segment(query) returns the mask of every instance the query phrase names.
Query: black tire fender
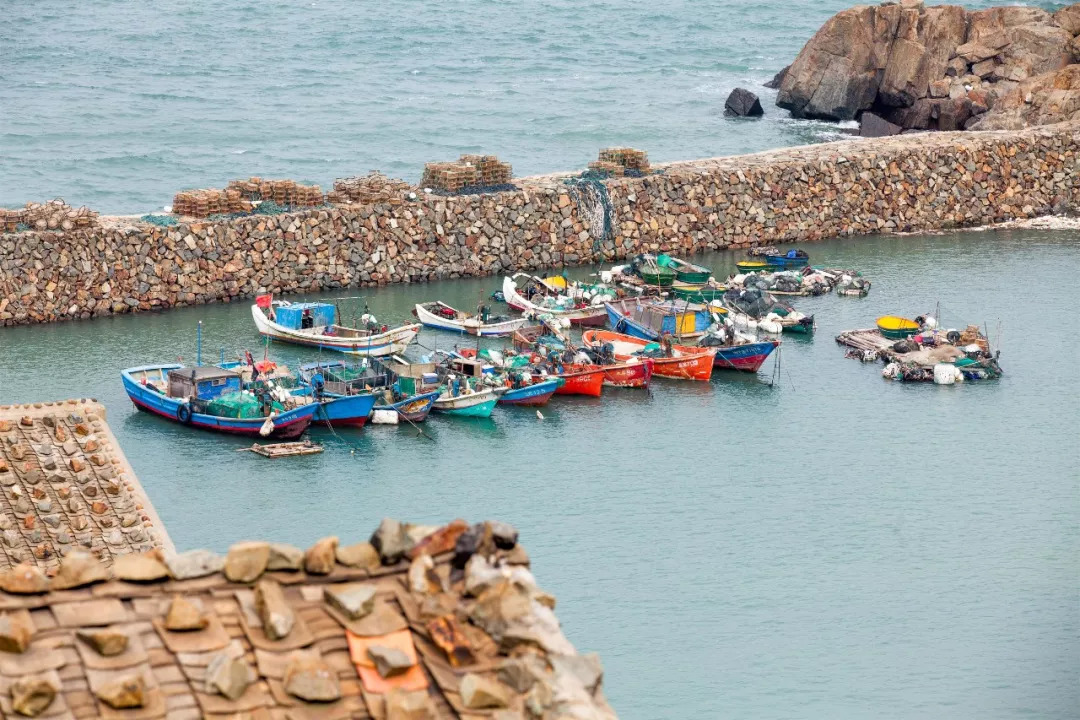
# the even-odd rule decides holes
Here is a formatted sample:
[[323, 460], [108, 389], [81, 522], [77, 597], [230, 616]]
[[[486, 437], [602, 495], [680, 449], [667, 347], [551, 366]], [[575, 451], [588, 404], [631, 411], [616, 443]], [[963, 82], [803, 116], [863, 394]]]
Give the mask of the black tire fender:
[[190, 423], [192, 418], [192, 411], [188, 403], [181, 403], [176, 410], [176, 416], [179, 422], [186, 424]]

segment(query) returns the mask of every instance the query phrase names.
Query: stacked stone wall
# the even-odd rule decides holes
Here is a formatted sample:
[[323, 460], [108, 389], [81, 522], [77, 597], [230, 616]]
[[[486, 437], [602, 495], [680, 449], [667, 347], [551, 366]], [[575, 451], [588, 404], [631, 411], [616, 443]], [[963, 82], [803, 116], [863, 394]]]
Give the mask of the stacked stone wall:
[[1012, 132], [932, 133], [871, 140], [854, 140], [740, 156], [665, 165], [649, 177], [586, 181], [559, 176], [519, 179], [518, 190], [483, 195], [445, 196], [422, 194], [406, 204], [339, 205], [280, 215], [254, 216], [217, 222], [194, 221], [166, 227], [111, 219], [99, 227], [61, 232], [26, 232], [0, 235], [0, 323], [9, 326], [249, 298], [264, 288], [277, 294], [300, 294], [330, 289], [506, 273], [520, 269], [619, 261], [638, 253], [664, 251], [683, 255], [755, 244], [802, 243], [835, 236], [934, 231], [1046, 215], [1080, 207], [1080, 122]]

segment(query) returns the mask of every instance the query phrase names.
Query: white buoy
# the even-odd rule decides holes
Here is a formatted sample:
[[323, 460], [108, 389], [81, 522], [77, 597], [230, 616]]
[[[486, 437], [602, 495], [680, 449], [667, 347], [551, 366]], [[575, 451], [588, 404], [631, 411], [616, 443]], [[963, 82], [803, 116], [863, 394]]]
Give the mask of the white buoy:
[[536, 414], [538, 419], [540, 420], [544, 420], [544, 416], [539, 409], [538, 411], [537, 409]]

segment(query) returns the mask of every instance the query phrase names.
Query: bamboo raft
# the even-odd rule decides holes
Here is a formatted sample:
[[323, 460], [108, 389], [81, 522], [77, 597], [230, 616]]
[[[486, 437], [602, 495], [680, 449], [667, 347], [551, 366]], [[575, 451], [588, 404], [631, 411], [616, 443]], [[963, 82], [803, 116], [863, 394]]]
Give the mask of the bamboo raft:
[[243, 448], [237, 451], [249, 451], [267, 458], [275, 458], [317, 454], [323, 453], [323, 446], [306, 441], [296, 441], [268, 444], [255, 443], [249, 448]]
[[894, 339], [885, 338], [876, 328], [869, 328], [842, 332], [835, 338], [837, 343], [863, 352], [873, 352], [887, 361], [896, 361], [896, 354], [892, 349], [893, 344], [898, 342]]

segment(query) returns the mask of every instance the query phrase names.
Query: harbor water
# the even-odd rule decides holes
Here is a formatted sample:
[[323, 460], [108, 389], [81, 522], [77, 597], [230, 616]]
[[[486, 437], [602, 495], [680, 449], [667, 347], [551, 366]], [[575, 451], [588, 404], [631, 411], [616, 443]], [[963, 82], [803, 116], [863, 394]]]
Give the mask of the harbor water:
[[[500, 518], [518, 525], [542, 586], [555, 595], [566, 632], [580, 650], [601, 653], [609, 698], [624, 720], [739, 717], [766, 718], [1069, 718], [1080, 706], [1076, 672], [1080, 664], [1080, 507], [1077, 440], [1080, 421], [1075, 365], [1080, 346], [1073, 328], [1080, 241], [1073, 231], [1012, 230], [836, 240], [808, 246], [814, 264], [857, 267], [874, 282], [869, 298], [796, 298], [797, 308], [818, 315], [815, 338], [785, 337], [781, 353], [756, 375], [720, 374], [707, 384], [655, 380], [650, 391], [606, 389], [602, 399], [559, 397], [543, 410], [500, 408], [489, 421], [430, 417], [421, 438], [410, 426], [311, 432], [328, 450], [321, 455], [273, 461], [239, 451], [247, 442], [183, 427], [134, 410], [121, 389], [119, 369], [154, 361], [196, 360], [196, 324], [203, 323], [203, 361], [261, 348], [247, 302], [0, 331], [0, 403], [94, 396], [106, 404], [111, 425], [178, 547], [223, 550], [240, 539], [269, 538], [304, 546], [331, 532], [347, 543], [365, 539], [383, 515], [429, 523]], [[937, 310], [946, 327], [984, 322], [1006, 373], [999, 381], [942, 386], [890, 382], [880, 377], [881, 366], [847, 359], [832, 337], [891, 313], [911, 316]], [[498, 278], [355, 291], [383, 323], [407, 321], [413, 303], [437, 298], [470, 309], [500, 286]], [[425, 329], [419, 341], [428, 348], [475, 345], [475, 339]], [[272, 344], [271, 359], [293, 365], [320, 357], [315, 350]], [[734, 269], [734, 253], [695, 257], [722, 275]]]
[[[220, 187], [239, 177], [290, 178], [328, 188], [334, 179], [377, 170], [417, 182], [425, 162], [453, 160], [463, 153], [495, 153], [521, 175], [583, 169], [602, 146], [627, 145], [648, 150], [653, 163], [745, 153], [839, 137], [836, 125], [794, 121], [774, 105], [775, 93], [760, 85], [793, 60], [801, 47], [831, 15], [853, 4], [848, 0], [670, 0], [661, 4], [603, 0], [506, 3], [493, 0], [400, 1], [392, 3], [362, 3], [333, 0], [241, 0], [225, 3], [131, 3], [123, 0], [0, 2], [0, 207], [55, 198], [108, 213], [146, 213], [170, 204], [176, 191], [198, 187]], [[740, 85], [759, 93], [767, 115], [759, 121], [723, 118], [726, 95]], [[971, 9], [1007, 4], [1009, 0], [969, 0], [959, 3]], [[1032, 3], [1052, 10], [1067, 4], [1060, 0]]]

